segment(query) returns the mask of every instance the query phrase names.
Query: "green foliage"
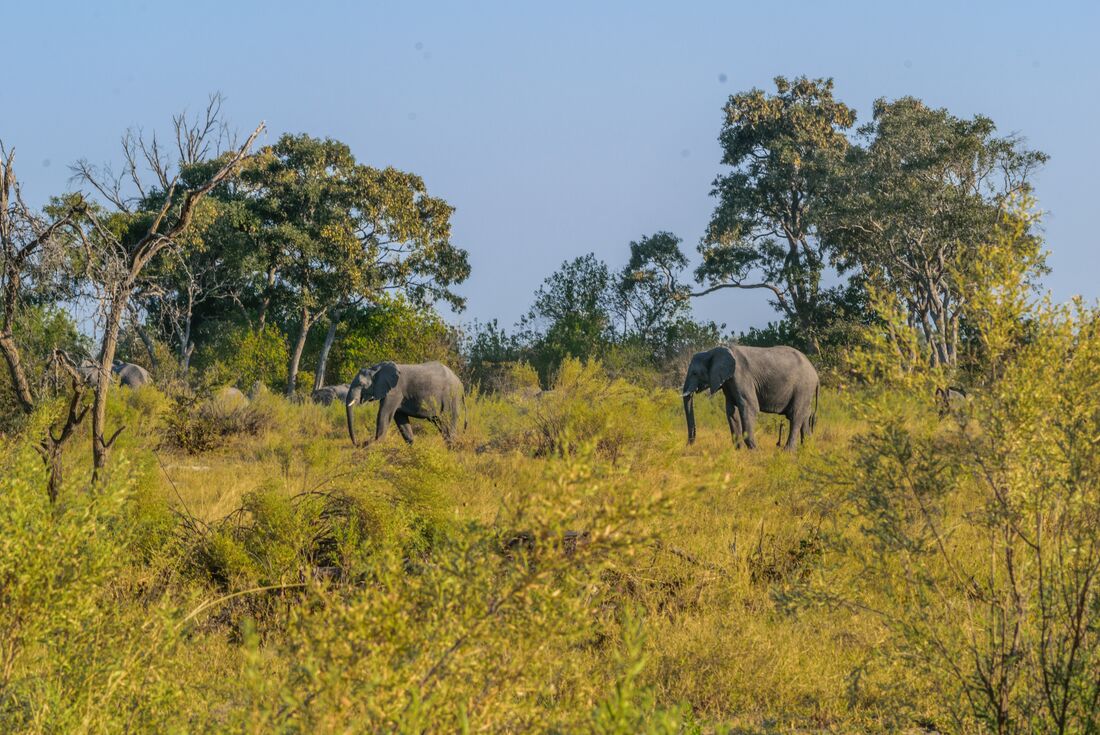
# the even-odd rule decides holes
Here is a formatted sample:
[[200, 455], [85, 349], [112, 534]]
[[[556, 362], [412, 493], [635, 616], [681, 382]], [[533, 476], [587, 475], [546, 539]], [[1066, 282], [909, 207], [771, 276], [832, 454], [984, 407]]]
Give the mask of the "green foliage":
[[113, 469], [110, 479], [94, 491], [70, 484], [61, 494], [61, 505], [50, 505], [41, 489], [44, 479], [40, 460], [27, 444], [0, 442], [0, 490], [7, 501], [0, 508], [0, 686], [0, 728], [7, 732], [71, 732], [116, 729], [124, 725], [142, 730], [172, 722], [181, 696], [164, 685], [163, 656], [175, 646], [159, 603], [148, 607], [118, 602], [126, 593], [125, 570], [130, 557], [127, 544], [133, 530], [125, 507], [133, 484], [122, 462]]
[[574, 358], [568, 358], [561, 365], [550, 390], [536, 399], [533, 414], [535, 428], [533, 448], [537, 454], [560, 453], [568, 454], [589, 443], [594, 443], [597, 452], [614, 461], [633, 446], [644, 430], [647, 420], [651, 420], [653, 408], [644, 390], [621, 379], [610, 379], [599, 361], [582, 362]]
[[843, 160], [849, 145], [845, 131], [855, 123], [855, 112], [833, 97], [833, 80], [777, 77], [774, 96], [757, 89], [730, 97], [725, 109], [725, 122], [719, 138], [723, 148], [723, 163], [733, 170], [716, 179], [714, 193], [720, 200], [699, 250], [704, 260], [696, 272], [697, 279], [713, 288], [736, 287], [765, 287], [771, 291], [774, 305], [789, 318], [795, 320], [806, 343], [816, 352], [824, 314], [821, 299], [821, 277], [827, 258], [818, 237], [818, 228], [825, 221], [830, 184]]
[[209, 451], [224, 445], [229, 438], [237, 436], [255, 436], [274, 426], [282, 417], [279, 412], [279, 399], [271, 394], [261, 395], [251, 402], [220, 393], [203, 400], [183, 395], [175, 397], [173, 407], [166, 415], [162, 438], [165, 446], [181, 450], [188, 454], [198, 454]]
[[339, 329], [336, 342], [330, 354], [327, 372], [330, 377], [326, 384], [349, 382], [361, 368], [387, 360], [405, 363], [415, 363], [437, 360], [453, 364], [454, 350], [451, 330], [435, 311], [415, 305], [401, 297], [387, 297], [344, 318]]
[[616, 664], [618, 675], [610, 695], [597, 705], [593, 719], [592, 732], [604, 735], [631, 735], [635, 733], [645, 733], [654, 735], [684, 733], [690, 709], [685, 705], [670, 709], [661, 709], [657, 704], [653, 689], [642, 684], [640, 680], [648, 658], [645, 648], [645, 633], [641, 619], [635, 614], [626, 613], [621, 626], [622, 634], [621, 648], [616, 654]]
[[272, 388], [278, 388], [285, 383], [286, 369], [289, 358], [289, 352], [285, 336], [275, 325], [267, 325], [263, 330], [239, 328], [229, 330], [215, 343], [209, 345], [202, 359], [210, 365], [203, 373], [203, 382], [208, 386], [235, 385], [246, 391], [257, 381]]
[[[53, 349], [62, 349], [77, 355], [88, 352], [89, 346], [88, 339], [79, 333], [71, 316], [61, 308], [50, 306], [34, 306], [21, 309], [13, 325], [13, 336], [20, 352], [21, 361], [32, 389], [45, 396], [51, 396], [63, 375], [50, 375], [49, 367]], [[0, 373], [0, 433], [18, 430], [27, 419], [17, 403], [9, 372], [5, 367]]]
[[877, 100], [873, 121], [859, 130], [865, 145], [853, 147], [833, 190], [831, 220], [827, 240], [840, 267], [859, 270], [866, 277], [891, 290], [910, 321], [921, 330], [921, 351], [932, 364], [953, 367], [958, 363], [962, 318], [973, 277], [968, 267], [984, 257], [983, 249], [997, 237], [1005, 219], [1021, 215], [1013, 242], [1019, 258], [1028, 259], [1038, 249], [1033, 225], [1038, 220], [1015, 207], [1014, 202], [1030, 193], [1032, 173], [1047, 160], [1046, 154], [1026, 149], [1017, 137], [996, 138], [994, 121], [980, 114], [971, 119], [958, 118], [944, 109], [930, 108], [917, 98], [904, 97], [894, 101]]
[[532, 363], [539, 372], [544, 383], [549, 383], [550, 377], [567, 357], [585, 359], [597, 356], [613, 339], [612, 311], [613, 301], [611, 276], [606, 264], [590, 254], [566, 262], [545, 280], [536, 292], [534, 303], [521, 326], [526, 329], [528, 342], [532, 345]]
[[[484, 323], [474, 322], [463, 346], [467, 364], [466, 383], [477, 387], [484, 392], [507, 391], [513, 389], [507, 379], [512, 366], [518, 364], [522, 361], [523, 349], [518, 335], [508, 335], [505, 329], [500, 326], [497, 319]], [[537, 371], [534, 385], [538, 384]]]

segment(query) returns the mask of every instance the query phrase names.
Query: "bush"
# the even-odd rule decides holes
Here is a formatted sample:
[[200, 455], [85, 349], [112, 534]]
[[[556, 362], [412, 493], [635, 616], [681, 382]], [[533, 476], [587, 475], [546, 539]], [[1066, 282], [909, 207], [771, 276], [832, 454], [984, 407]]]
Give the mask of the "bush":
[[0, 507], [0, 728], [5, 732], [62, 732], [118, 730], [125, 724], [137, 730], [160, 729], [173, 721], [182, 693], [165, 685], [166, 659], [175, 648], [160, 604], [139, 605], [120, 600], [132, 533], [127, 505], [133, 485], [124, 461], [117, 461], [105, 482], [94, 490], [69, 483], [58, 506], [51, 506], [42, 490], [44, 479], [41, 462], [29, 445], [0, 441], [0, 491], [6, 500]]
[[567, 358], [556, 375], [551, 390], [536, 397], [531, 412], [535, 427], [533, 439], [535, 454], [566, 454], [574, 452], [582, 445], [592, 442], [603, 456], [615, 461], [628, 446], [638, 446], [638, 442], [646, 433], [646, 427], [656, 422], [655, 408], [646, 391], [623, 380], [609, 378], [599, 362], [591, 361], [585, 363], [573, 358]]
[[269, 324], [259, 331], [241, 327], [228, 329], [218, 340], [207, 347], [195, 362], [200, 364], [206, 363], [208, 367], [202, 372], [203, 382], [207, 389], [213, 386], [230, 384], [247, 390], [257, 381], [276, 389], [286, 384], [289, 350], [286, 339], [277, 326]]
[[193, 455], [212, 450], [224, 443], [225, 439], [235, 436], [256, 436], [277, 425], [282, 417], [279, 412], [279, 398], [270, 394], [261, 395], [251, 402], [223, 392], [205, 399], [198, 399], [188, 396], [175, 397], [173, 410], [168, 413], [163, 432], [163, 444]]

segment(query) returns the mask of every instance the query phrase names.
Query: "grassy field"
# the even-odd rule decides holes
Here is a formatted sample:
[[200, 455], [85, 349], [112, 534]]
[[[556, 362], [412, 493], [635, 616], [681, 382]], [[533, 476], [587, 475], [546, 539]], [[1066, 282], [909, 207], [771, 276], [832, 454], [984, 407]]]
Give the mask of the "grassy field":
[[[10, 731], [469, 732], [888, 732], [956, 729], [934, 676], [902, 651], [883, 611], [920, 603], [888, 588], [863, 590], [876, 542], [850, 493], [866, 398], [834, 387], [823, 389], [816, 435], [794, 455], [774, 447], [778, 417], [764, 419], [758, 451], [733, 448], [717, 398], [698, 400], [699, 439], [689, 447], [678, 395], [607, 379], [598, 366], [567, 365], [554, 392], [469, 397], [469, 428], [451, 450], [428, 424], [418, 424], [416, 445], [407, 448], [395, 432], [370, 449], [353, 449], [346, 436], [342, 406], [295, 405], [272, 395], [238, 406], [174, 404], [155, 390], [116, 396], [113, 415], [126, 425], [109, 481], [97, 492], [82, 490], [82, 446], [73, 450], [68, 492], [57, 510], [41, 499], [41, 470], [28, 448], [7, 444], [5, 491], [20, 509], [7, 508], [3, 553], [9, 606], [23, 618], [4, 623], [3, 715]], [[938, 418], [930, 402], [893, 396], [875, 398], [918, 434], [943, 442], [960, 435], [957, 422]], [[183, 424], [193, 432], [235, 429], [205, 451], [186, 451], [178, 446]], [[361, 427], [373, 420], [371, 408], [359, 410]], [[205, 410], [205, 429], [186, 424]]]

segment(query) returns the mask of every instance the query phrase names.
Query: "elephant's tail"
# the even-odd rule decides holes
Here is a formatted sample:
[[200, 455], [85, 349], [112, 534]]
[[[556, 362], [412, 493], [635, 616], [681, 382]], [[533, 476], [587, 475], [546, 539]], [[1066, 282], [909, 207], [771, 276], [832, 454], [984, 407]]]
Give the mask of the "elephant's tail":
[[463, 418], [463, 429], [465, 432], [468, 428], [468, 413], [465, 398], [464, 392], [462, 396]]
[[811, 414], [809, 424], [811, 433], [815, 431], [817, 418], [820, 383], [815, 388], [814, 408]]

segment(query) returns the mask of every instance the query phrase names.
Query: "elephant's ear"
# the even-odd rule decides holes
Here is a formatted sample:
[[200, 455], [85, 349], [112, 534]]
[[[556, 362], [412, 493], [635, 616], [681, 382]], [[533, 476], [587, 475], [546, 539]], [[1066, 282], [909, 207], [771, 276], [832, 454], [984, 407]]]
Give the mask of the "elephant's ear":
[[397, 385], [398, 379], [400, 374], [396, 364], [392, 362], [384, 362], [379, 365], [373, 377], [371, 388], [372, 396], [377, 400], [381, 400]]
[[710, 362], [709, 373], [709, 386], [711, 396], [715, 393], [733, 376], [735, 368], [735, 359], [733, 354], [729, 349], [722, 347], [715, 349]]

